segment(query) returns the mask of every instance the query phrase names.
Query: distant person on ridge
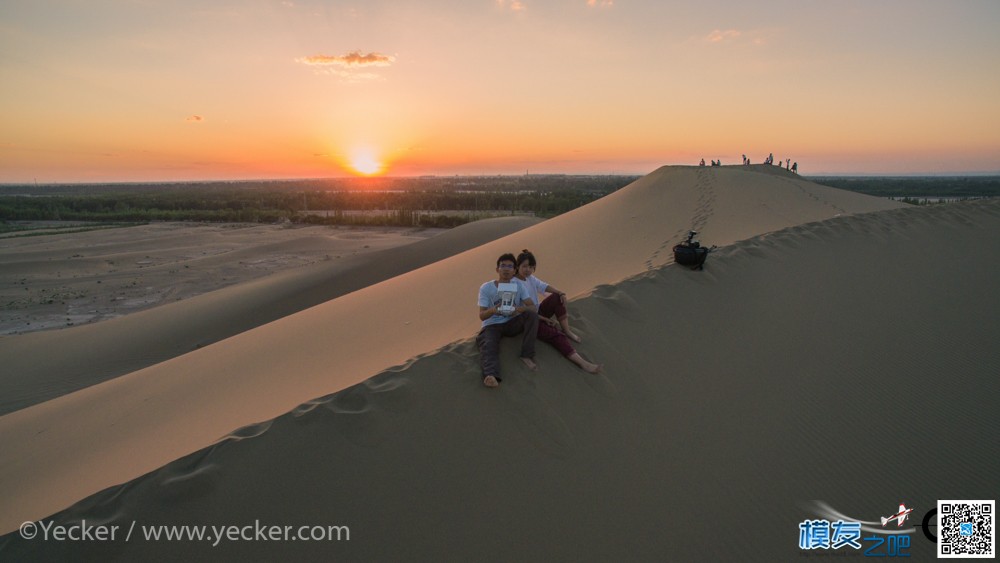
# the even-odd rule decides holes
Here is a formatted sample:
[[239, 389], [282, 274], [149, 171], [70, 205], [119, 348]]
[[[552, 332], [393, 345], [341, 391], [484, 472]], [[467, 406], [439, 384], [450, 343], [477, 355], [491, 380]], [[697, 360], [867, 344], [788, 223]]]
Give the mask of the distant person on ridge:
[[[478, 300], [479, 310], [479, 318], [483, 325], [475, 340], [479, 350], [484, 386], [496, 388], [501, 380], [500, 374], [499, 349], [500, 341], [503, 336], [513, 336], [523, 333], [520, 358], [531, 371], [537, 367], [533, 360], [535, 355], [535, 343], [538, 326], [538, 317], [532, 297], [524, 284], [514, 279], [516, 261], [513, 254], [505, 253], [498, 258], [496, 267], [497, 279], [486, 282], [480, 287]], [[514, 284], [514, 294], [510, 296], [501, 295], [500, 284]], [[503, 302], [505, 297], [510, 298], [508, 303]], [[505, 305], [510, 307], [509, 311], [504, 309]]]
[[792, 164], [791, 171], [796, 174], [798, 173], [797, 166], [797, 162], [796, 162]]
[[[586, 361], [570, 344], [570, 340], [578, 343], [582, 340], [571, 330], [565, 305], [566, 301], [566, 293], [533, 276], [538, 263], [532, 253], [526, 249], [517, 257], [517, 278], [528, 288], [532, 301], [547, 293], [549, 295], [539, 301], [538, 312], [539, 322], [537, 334], [538, 339], [548, 343], [554, 347], [565, 357], [589, 373], [598, 373], [602, 366]], [[558, 320], [553, 320], [553, 315]]]

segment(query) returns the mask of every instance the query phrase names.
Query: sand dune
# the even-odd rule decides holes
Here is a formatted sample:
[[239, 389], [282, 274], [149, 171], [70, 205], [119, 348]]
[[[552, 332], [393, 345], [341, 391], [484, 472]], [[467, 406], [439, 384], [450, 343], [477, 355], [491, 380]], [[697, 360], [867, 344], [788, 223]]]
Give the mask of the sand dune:
[[[1000, 353], [996, 350], [1000, 253], [1000, 201], [893, 210], [806, 224], [730, 245], [714, 255], [704, 273], [669, 265], [596, 290], [572, 303], [573, 319], [586, 339], [585, 350], [607, 362], [604, 375], [584, 375], [547, 348], [540, 348], [538, 373], [518, 369], [513, 345], [503, 349], [510, 375], [496, 391], [480, 386], [474, 345], [465, 340], [261, 424], [243, 428], [227, 439], [120, 487], [111, 488], [53, 517], [60, 522], [224, 524], [348, 525], [351, 541], [268, 541], [84, 543], [26, 542], [9, 535], [1, 553], [22, 561], [82, 558], [255, 560], [285, 558], [356, 560], [649, 560], [787, 560], [802, 556], [796, 544], [798, 521], [820, 517], [808, 509], [817, 498], [868, 521], [904, 499], [922, 515], [940, 498], [981, 498], [997, 491], [1000, 457], [995, 437]], [[930, 558], [934, 546], [912, 533], [912, 556]]]
[[[506, 217], [477, 221], [424, 240], [362, 254], [354, 254], [272, 274], [266, 277], [99, 323], [51, 332], [33, 333], [0, 338], [0, 364], [6, 367], [0, 379], [0, 414], [11, 412], [158, 363], [302, 310], [467, 250], [539, 222], [538, 218]], [[303, 253], [308, 240], [301, 238], [226, 253], [229, 264], [245, 256], [249, 261], [259, 256]], [[183, 234], [184, 241], [172, 240], [173, 248], [183, 248], [183, 244], [208, 246], [204, 234]], [[115, 243], [114, 256], [148, 254], [154, 249], [129, 249], [126, 241]], [[340, 236], [352, 236], [376, 246], [388, 244], [365, 233], [346, 231]], [[313, 237], [318, 252], [329, 252], [332, 247], [327, 239]]]
[[[47, 402], [0, 417], [0, 444], [6, 453], [0, 471], [3, 530], [11, 530], [26, 519], [41, 518], [89, 494], [133, 478], [215, 442], [236, 428], [278, 417], [306, 401], [350, 387], [392, 366], [410, 374], [416, 358], [475, 335], [474, 293], [479, 284], [492, 277], [496, 255], [529, 246], [540, 258], [539, 276], [580, 297], [600, 285], [615, 284], [670, 263], [670, 248], [690, 227], [702, 231], [705, 243], [723, 245], [787, 227], [853, 214], [896, 208], [899, 204], [811, 184], [791, 174], [760, 173], [759, 169], [666, 167], [591, 205], [404, 275], [368, 287], [190, 353]], [[660, 376], [672, 369], [628, 350], [643, 343], [642, 350], [663, 347], [658, 325], [647, 325], [646, 309], [661, 305], [636, 303], [627, 292], [609, 302], [611, 317], [580, 316], [589, 341], [581, 350], [609, 364], [607, 377], [573, 379], [595, 393], [573, 409], [615, 392], [609, 383], [650, 368]], [[606, 442], [577, 442], [571, 426], [551, 421], [543, 400], [517, 405], [508, 402], [519, 395], [513, 385], [502, 388], [501, 398], [467, 399], [497, 416], [511, 408], [528, 416], [526, 432], [507, 435], [497, 452], [523, 449], [524, 441], [554, 443], [556, 459], [578, 446], [601, 454]], [[466, 356], [458, 373], [452, 373], [453, 363], [425, 360], [446, 370], [440, 374], [458, 383], [459, 404], [443, 403], [442, 421], [451, 406], [466, 413], [465, 394], [480, 387], [473, 360]], [[389, 418], [363, 417], [355, 437], [361, 444], [399, 433], [424, 432], [423, 428], [398, 427]], [[737, 330], [717, 320], [714, 330], [751, 339], [764, 338], [757, 318]], [[457, 450], [446, 472], [465, 471], [461, 461], [479, 459]], [[484, 430], [469, 424], [456, 444], [466, 445]], [[682, 334], [691, 324], [666, 307], [663, 318], [686, 321], [671, 327]], [[403, 452], [381, 452], [396, 463], [420, 452], [409, 448]], [[477, 484], [491, 463], [472, 460]], [[635, 341], [600, 344], [614, 331]], [[468, 355], [467, 343], [434, 358]], [[664, 299], [675, 292], [669, 277], [657, 295]], [[685, 283], [708, 284], [716, 274], [714, 270]], [[601, 302], [609, 289], [599, 289], [588, 301]], [[413, 396], [405, 390], [391, 397]], [[620, 453], [628, 441], [611, 449]], [[583, 397], [569, 390], [568, 399]]]

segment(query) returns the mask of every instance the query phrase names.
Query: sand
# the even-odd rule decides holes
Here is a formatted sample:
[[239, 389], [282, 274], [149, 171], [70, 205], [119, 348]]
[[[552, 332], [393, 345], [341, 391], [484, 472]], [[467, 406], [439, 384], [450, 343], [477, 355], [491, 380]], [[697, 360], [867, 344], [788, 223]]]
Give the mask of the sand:
[[[30, 279], [35, 290], [87, 293], [88, 308], [101, 302], [116, 313], [89, 319], [85, 325], [35, 333], [0, 336], [0, 364], [7, 368], [0, 378], [0, 415], [17, 410], [175, 357], [269, 322], [420, 267], [540, 222], [539, 218], [509, 217], [484, 220], [452, 229], [353, 228], [160, 224], [134, 228], [63, 236], [18, 239], [0, 252], [6, 258], [4, 280]], [[115, 307], [122, 291], [127, 291], [136, 279], [143, 294], [172, 296], [165, 304], [162, 298], [124, 311]], [[59, 305], [42, 305], [6, 313], [5, 318], [44, 316], [44, 309]], [[155, 256], [156, 266], [139, 264], [132, 259], [137, 256]], [[60, 263], [58, 257], [74, 253], [82, 258]], [[121, 265], [105, 271], [108, 261]]]
[[[0, 553], [21, 560], [77, 557], [258, 559], [419, 560], [780, 560], [799, 557], [797, 522], [815, 515], [816, 498], [869, 521], [905, 500], [923, 514], [939, 498], [994, 498], [1000, 466], [995, 437], [1000, 355], [995, 349], [1000, 302], [994, 288], [1000, 269], [1000, 203], [991, 201], [916, 208], [819, 186], [771, 169], [666, 167], [587, 207], [145, 369], [0, 417], [2, 530], [58, 512], [54, 520], [223, 525], [349, 525], [350, 542], [255, 541], [58, 543], [4, 538]], [[602, 375], [587, 375], [541, 345], [534, 374], [520, 367], [512, 341], [503, 346], [504, 383], [494, 391], [481, 386], [474, 346], [473, 292], [492, 272], [497, 254], [527, 247], [537, 252], [540, 277], [572, 293], [571, 314], [586, 356], [606, 364]], [[692, 226], [719, 248], [701, 273], [671, 264], [669, 248]], [[931, 553], [932, 545], [914, 537], [914, 556]]]
[[338, 261], [422, 240], [440, 233], [442, 229], [366, 228], [284, 225], [172, 223], [160, 222], [137, 226], [42, 236], [28, 236], [16, 232], [0, 236], [0, 258], [4, 265], [0, 278], [0, 335], [12, 335], [84, 325], [126, 315], [322, 261]]

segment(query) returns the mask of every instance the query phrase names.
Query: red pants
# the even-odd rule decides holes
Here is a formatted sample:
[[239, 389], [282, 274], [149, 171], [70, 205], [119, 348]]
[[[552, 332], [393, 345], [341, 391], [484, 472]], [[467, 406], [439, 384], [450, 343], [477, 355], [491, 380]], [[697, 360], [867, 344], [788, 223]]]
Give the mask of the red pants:
[[569, 338], [558, 328], [550, 325], [542, 319], [548, 319], [554, 316], [558, 319], [564, 319], [567, 315], [567, 311], [559, 296], [555, 294], [551, 294], [540, 303], [538, 314], [539, 318], [537, 333], [537, 338], [555, 347], [562, 355], [567, 357], [573, 354], [575, 350], [570, 342]]
[[538, 309], [539, 317], [545, 318], [549, 318], [553, 316], [560, 320], [567, 316], [567, 311], [559, 296], [555, 294], [551, 294], [541, 302]]

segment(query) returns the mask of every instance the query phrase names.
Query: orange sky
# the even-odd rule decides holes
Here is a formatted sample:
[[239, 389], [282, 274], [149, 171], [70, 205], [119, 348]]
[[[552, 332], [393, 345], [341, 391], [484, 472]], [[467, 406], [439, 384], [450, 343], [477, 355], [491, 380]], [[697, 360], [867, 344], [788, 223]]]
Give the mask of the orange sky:
[[769, 153], [799, 162], [803, 174], [1000, 172], [1000, 36], [1000, 2], [971, 0], [956, 4], [925, 0], [844, 1], [835, 3], [706, 1], [698, 3], [643, 0], [560, 0], [380, 1], [66, 2], [15, 0], [0, 5], [0, 182], [144, 181], [343, 176], [364, 170], [387, 174], [646, 173], [663, 164], [692, 164], [703, 158], [738, 164], [745, 153], [757, 163]]

